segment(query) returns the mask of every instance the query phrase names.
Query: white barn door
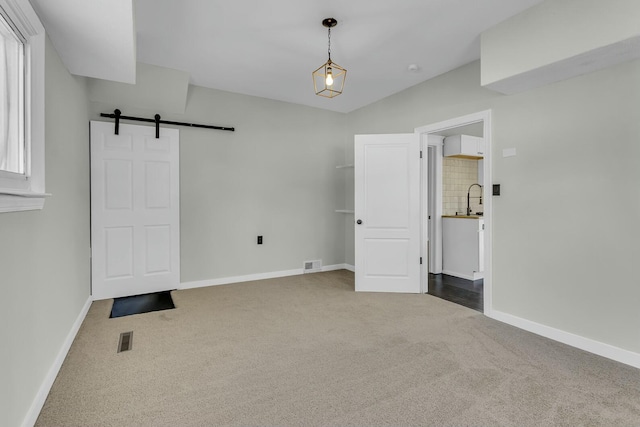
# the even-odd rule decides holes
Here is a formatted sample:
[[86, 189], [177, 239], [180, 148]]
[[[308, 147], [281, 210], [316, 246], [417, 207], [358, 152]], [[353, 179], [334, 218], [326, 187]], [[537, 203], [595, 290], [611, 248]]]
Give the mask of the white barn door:
[[91, 224], [92, 258], [92, 295], [95, 300], [150, 293], [177, 288], [180, 279], [179, 192], [179, 131], [175, 129], [160, 129], [160, 139], [155, 139], [155, 127], [120, 124], [119, 135], [114, 135], [114, 123], [91, 121]]
[[420, 159], [419, 134], [397, 134], [393, 135], [355, 135], [355, 291], [420, 293], [420, 191]]

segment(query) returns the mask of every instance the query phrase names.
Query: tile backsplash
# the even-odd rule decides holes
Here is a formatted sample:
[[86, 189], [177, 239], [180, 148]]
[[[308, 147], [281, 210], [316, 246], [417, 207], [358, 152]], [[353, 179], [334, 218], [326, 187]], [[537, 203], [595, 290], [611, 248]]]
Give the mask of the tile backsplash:
[[[443, 160], [443, 215], [466, 214], [467, 200], [467, 192], [470, 185], [478, 182], [478, 160], [446, 157]], [[481, 190], [476, 186], [471, 189], [471, 208], [473, 213], [483, 211], [483, 206], [479, 204], [479, 200], [477, 197], [481, 194]]]

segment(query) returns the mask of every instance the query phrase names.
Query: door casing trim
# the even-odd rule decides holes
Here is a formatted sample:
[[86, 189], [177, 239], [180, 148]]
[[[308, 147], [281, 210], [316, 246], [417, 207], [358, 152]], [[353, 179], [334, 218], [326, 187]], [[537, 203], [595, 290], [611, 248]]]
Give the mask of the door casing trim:
[[[428, 147], [428, 135], [458, 127], [483, 122], [483, 137], [485, 142], [484, 159], [484, 183], [483, 190], [485, 227], [484, 236], [484, 285], [483, 290], [484, 312], [486, 316], [492, 317], [493, 306], [492, 301], [492, 228], [492, 135], [491, 130], [492, 110], [488, 109], [415, 128], [414, 132], [420, 134], [421, 151], [426, 154]], [[421, 223], [422, 227], [421, 244], [421, 254], [424, 260], [426, 253], [427, 231], [424, 225], [428, 223], [428, 215], [426, 190], [428, 182], [428, 173], [424, 173], [427, 158], [423, 158], [421, 165], [422, 186], [421, 195]], [[427, 263], [421, 264], [421, 289], [424, 294], [428, 291], [428, 278]], [[441, 221], [437, 221], [437, 227], [441, 237]]]

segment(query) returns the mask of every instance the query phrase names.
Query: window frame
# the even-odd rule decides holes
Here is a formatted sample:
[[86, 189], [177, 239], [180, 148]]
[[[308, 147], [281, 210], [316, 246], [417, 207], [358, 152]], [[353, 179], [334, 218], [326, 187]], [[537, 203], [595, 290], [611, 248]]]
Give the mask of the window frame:
[[26, 155], [26, 145], [25, 132], [26, 124], [24, 120], [26, 108], [25, 99], [25, 85], [26, 75], [25, 58], [26, 52], [25, 48], [26, 44], [26, 39], [16, 27], [6, 14], [0, 11], [0, 17], [3, 22], [2, 26], [11, 32], [14, 39], [19, 45], [19, 56], [17, 64], [19, 71], [17, 75], [18, 99], [16, 116], [18, 121], [18, 137], [20, 145], [21, 171], [0, 170], [0, 177], [26, 180], [27, 172], [26, 168], [27, 162]]
[[28, 0], [0, 0], [0, 11], [11, 23], [25, 40], [24, 49], [24, 151], [25, 160], [24, 175], [0, 170], [0, 212], [10, 212], [43, 209], [46, 196], [50, 196], [45, 191], [45, 90], [45, 42], [46, 36], [44, 28], [33, 8]]

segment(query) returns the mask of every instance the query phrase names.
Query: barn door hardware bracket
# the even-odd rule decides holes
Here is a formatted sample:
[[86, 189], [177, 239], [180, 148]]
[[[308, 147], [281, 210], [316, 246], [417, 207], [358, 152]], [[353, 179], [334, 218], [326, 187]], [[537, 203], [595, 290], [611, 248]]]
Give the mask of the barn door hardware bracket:
[[231, 132], [235, 131], [235, 127], [226, 127], [222, 126], [208, 125], [162, 120], [160, 115], [156, 114], [153, 119], [137, 117], [129, 116], [125, 116], [121, 114], [121, 110], [117, 109], [112, 113], [101, 113], [100, 116], [115, 119], [115, 127], [114, 132], [117, 136], [119, 133], [119, 125], [121, 119], [126, 120], [146, 122], [155, 123], [156, 131], [156, 138], [159, 138], [159, 124], [166, 124], [178, 126], [184, 126], [189, 127], [211, 129], [218, 130], [231, 131]]

